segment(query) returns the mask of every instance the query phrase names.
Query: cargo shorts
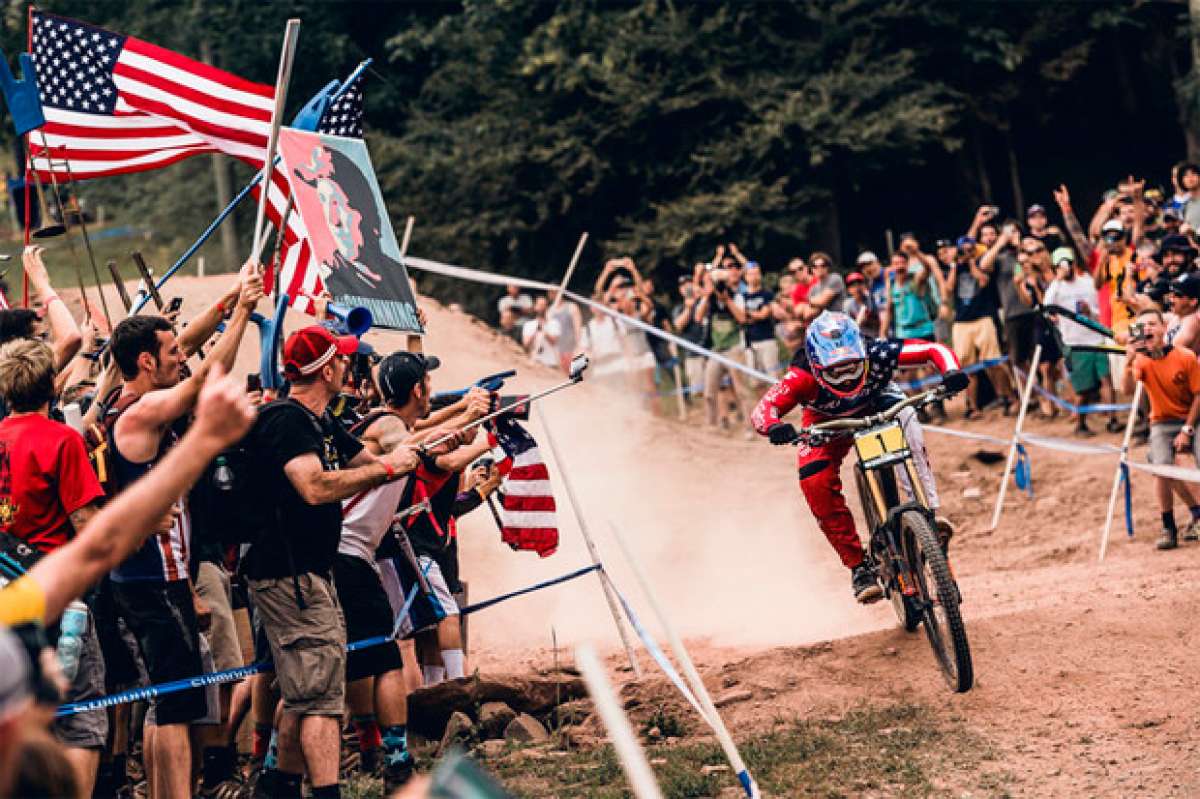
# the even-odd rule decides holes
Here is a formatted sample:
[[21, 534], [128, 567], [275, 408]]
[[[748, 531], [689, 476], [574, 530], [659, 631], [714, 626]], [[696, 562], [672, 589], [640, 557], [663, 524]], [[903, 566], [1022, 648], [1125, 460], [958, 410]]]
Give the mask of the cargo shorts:
[[[342, 716], [345, 704], [346, 630], [343, 614], [332, 582], [327, 576], [309, 573], [296, 576], [249, 581], [251, 598], [268, 642], [285, 711], [299, 715]], [[303, 610], [297, 603], [297, 585], [304, 604]]]

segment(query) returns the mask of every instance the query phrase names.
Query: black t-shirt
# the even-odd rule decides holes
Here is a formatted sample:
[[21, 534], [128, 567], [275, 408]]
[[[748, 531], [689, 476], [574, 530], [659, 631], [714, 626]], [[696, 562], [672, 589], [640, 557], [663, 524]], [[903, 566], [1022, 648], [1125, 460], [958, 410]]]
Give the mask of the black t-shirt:
[[[748, 344], [772, 340], [774, 339], [774, 320], [769, 316], [763, 320], [752, 322], [745, 327], [745, 336]], [[744, 309], [748, 312], [757, 312], [774, 301], [774, 294], [765, 288], [752, 292], [748, 291], [742, 294], [742, 301]]]
[[289, 401], [271, 405], [261, 411], [249, 435], [256, 461], [254, 467], [263, 501], [272, 504], [274, 525], [250, 549], [245, 560], [245, 574], [252, 579], [279, 578], [309, 572], [328, 574], [336, 555], [342, 526], [341, 502], [310, 505], [299, 495], [284, 471], [285, 465], [294, 458], [311, 453], [319, 457], [325, 472], [343, 468], [363, 449], [363, 445], [327, 414], [319, 418], [298, 403]]
[[683, 312], [687, 310], [687, 324], [676, 331], [681, 338], [698, 345], [705, 346], [707, 332], [705, 324], [695, 320], [695, 304], [689, 307], [682, 302], [674, 306], [671, 313], [673, 325]]
[[[654, 355], [656, 361], [659, 365], [668, 363], [671, 359], [670, 343], [664, 338], [647, 332], [646, 335], [649, 346]], [[649, 324], [660, 330], [666, 330], [666, 324], [670, 318], [664, 306], [656, 301], [653, 304], [652, 317]]]

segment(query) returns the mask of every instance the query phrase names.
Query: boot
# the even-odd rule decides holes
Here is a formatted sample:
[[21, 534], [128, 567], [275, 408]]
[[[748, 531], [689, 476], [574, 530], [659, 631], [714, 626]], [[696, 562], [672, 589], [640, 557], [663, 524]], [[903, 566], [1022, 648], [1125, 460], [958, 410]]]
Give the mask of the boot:
[[1164, 529], [1161, 536], [1156, 543], [1157, 550], [1172, 550], [1178, 547], [1177, 531], [1173, 529]]

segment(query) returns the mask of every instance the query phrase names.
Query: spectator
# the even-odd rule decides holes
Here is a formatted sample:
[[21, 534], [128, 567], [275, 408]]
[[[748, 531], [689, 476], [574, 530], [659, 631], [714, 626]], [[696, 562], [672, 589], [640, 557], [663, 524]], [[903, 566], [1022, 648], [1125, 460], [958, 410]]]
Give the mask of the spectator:
[[[740, 275], [737, 270], [718, 269], [704, 275], [701, 296], [696, 308], [696, 320], [705, 322], [710, 332], [713, 351], [731, 360], [743, 360], [739, 353], [742, 348], [741, 326], [747, 319], [737, 299], [737, 286]], [[716, 359], [709, 358], [705, 364], [704, 387], [708, 426], [716, 428], [720, 421], [720, 392], [722, 378], [726, 373], [729, 377], [738, 419], [748, 419], [742, 404], [743, 379], [740, 372], [725, 365]], [[723, 247], [718, 247], [716, 261], [722, 262]]]
[[[39, 341], [20, 338], [0, 347], [0, 395], [10, 412], [0, 425], [0, 517], [0, 529], [47, 555], [77, 536], [97, 511], [103, 491], [91, 467], [82, 436], [67, 425], [48, 419], [54, 392], [54, 354], [50, 347]], [[52, 732], [65, 747], [82, 795], [90, 795], [109, 727], [106, 712], [101, 709], [55, 719]], [[89, 610], [76, 674], [69, 675], [65, 700], [72, 702], [95, 698], [105, 692], [105, 672], [94, 620]]]
[[848, 296], [842, 310], [848, 315], [855, 320], [862, 332], [868, 336], [877, 337], [881, 335], [880, 328], [881, 318], [868, 287], [864, 275], [858, 272], [852, 272], [846, 278], [846, 285]]
[[887, 282], [883, 267], [875, 253], [871, 251], [861, 252], [856, 260], [858, 271], [864, 278], [871, 303], [876, 314], [880, 313], [887, 301]]
[[737, 296], [746, 318], [743, 330], [746, 348], [746, 364], [770, 375], [774, 375], [779, 368], [779, 352], [772, 319], [772, 304], [774, 300], [774, 293], [764, 287], [762, 269], [757, 261], [748, 261], [745, 270], [746, 290]]
[[23, 264], [32, 294], [31, 298], [35, 306], [41, 306], [41, 314], [28, 308], [0, 310], [0, 345], [15, 338], [38, 338], [46, 333], [54, 353], [54, 365], [56, 373], [61, 372], [81, 348], [82, 339], [80, 329], [64, 302], [53, 288], [42, 255], [45, 249], [39, 245], [32, 245], [25, 248], [22, 257]]
[[[1197, 449], [1195, 426], [1200, 417], [1200, 363], [1190, 350], [1166, 344], [1163, 315], [1157, 310], [1141, 311], [1127, 341], [1126, 379], [1127, 394], [1135, 379], [1143, 384], [1150, 403], [1150, 461], [1159, 465], [1176, 465], [1177, 453], [1192, 452], [1192, 462], [1200, 469], [1200, 453]], [[1156, 493], [1162, 515], [1163, 532], [1156, 545], [1161, 551], [1178, 547], [1178, 533], [1173, 511], [1172, 493], [1183, 499], [1191, 511], [1191, 519], [1184, 533], [1184, 540], [1196, 540], [1200, 527], [1200, 491], [1190, 483], [1155, 475]]]
[[[1064, 317], [1054, 317], [1061, 339], [1068, 350], [1068, 369], [1071, 387], [1075, 394], [1077, 404], [1092, 404], [1099, 400], [1112, 404], [1115, 400], [1108, 356], [1100, 352], [1074, 349], [1078, 347], [1094, 347], [1104, 344], [1104, 335]], [[1043, 300], [1045, 305], [1057, 305], [1094, 320], [1098, 317], [1099, 297], [1091, 277], [1069, 248], [1063, 247], [1053, 253], [1052, 258], [1056, 271], [1056, 277], [1046, 291]], [[1089, 436], [1093, 433], [1088, 429], [1085, 414], [1075, 414], [1076, 435]], [[1117, 416], [1111, 413], [1108, 427], [1112, 429]]]
[[1045, 207], [1040, 204], [1032, 204], [1026, 211], [1027, 236], [1034, 238], [1041, 242], [1048, 253], [1059, 248], [1066, 243], [1061, 230], [1056, 226], [1050, 225]]
[[804, 322], [804, 316], [807, 305], [808, 294], [813, 282], [811, 271], [802, 259], [797, 257], [790, 260], [786, 269], [786, 274], [792, 277], [795, 281], [789, 296], [792, 304], [792, 308], [798, 312], [798, 319]]
[[831, 257], [823, 252], [815, 252], [809, 259], [812, 276], [812, 281], [808, 289], [806, 304], [809, 308], [804, 313], [804, 320], [809, 321], [827, 309], [835, 310], [841, 308], [844, 304], [846, 296], [844, 280], [841, 275], [834, 271]]
[[1200, 230], [1200, 166], [1193, 163], [1185, 163], [1179, 169], [1179, 187], [1180, 193], [1176, 195], [1176, 204], [1183, 220], [1187, 223], [1191, 230]]
[[[114, 484], [119, 491], [152, 469], [180, 439], [173, 426], [194, 407], [208, 371], [215, 363], [230, 369], [254, 305], [262, 295], [262, 279], [252, 263], [241, 270], [238, 304], [216, 347], [189, 379], [181, 380], [185, 356], [168, 320], [157, 316], [130, 316], [113, 330], [111, 352], [125, 380], [124, 388], [105, 418]], [[175, 497], [178, 511], [168, 531], [158, 534], [111, 573], [113, 594], [118, 611], [134, 637], [149, 679], [155, 684], [204, 674], [197, 612], [207, 612], [196, 596], [187, 571], [192, 522], [182, 497]], [[144, 726], [143, 747], [147, 754], [147, 778], [157, 796], [191, 797], [191, 750], [188, 725], [210, 714], [204, 692], [199, 688], [155, 698], [153, 719]]]
[[1200, 284], [1200, 273], [1193, 272], [1177, 277], [1169, 283], [1168, 296], [1171, 314], [1174, 318], [1166, 333], [1166, 344], [1181, 347], [1192, 352], [1200, 352]]
[[937, 304], [930, 289], [929, 270], [921, 260], [912, 261], [905, 252], [898, 250], [892, 254], [888, 270], [888, 277], [890, 284], [889, 301], [882, 314], [881, 328], [887, 336], [902, 339], [919, 339], [932, 342], [934, 338], [934, 328], [933, 317], [936, 313]]
[[414, 469], [419, 461], [414, 449], [400, 448], [376, 458], [324, 411], [341, 390], [347, 368], [345, 357], [357, 351], [358, 340], [351, 336], [337, 337], [316, 324], [290, 334], [283, 347], [284, 372], [292, 386], [288, 399], [262, 408], [250, 434], [248, 449], [254, 453], [252, 472], [261, 483], [255, 489], [275, 501], [275, 512], [246, 554], [243, 565], [255, 610], [267, 639], [284, 705], [278, 728], [278, 765], [273, 774], [263, 776], [277, 794], [297, 796], [302, 775], [307, 769], [315, 797], [337, 796], [341, 715], [344, 711], [346, 629], [331, 575], [341, 533], [343, 498], [395, 480]]
[[[1054, 268], [1045, 246], [1037, 237], [1028, 236], [1020, 243], [1017, 268], [1014, 274], [1013, 283], [1023, 303], [1032, 307], [1042, 306], [1047, 292], [1055, 277]], [[1053, 330], [1041, 314], [1033, 313], [1035, 345], [1042, 348], [1038, 367], [1043, 394], [1039, 398], [1039, 404], [1044, 416], [1051, 418], [1057, 415], [1057, 408], [1052, 399], [1058, 395], [1056, 390], [1061, 366], [1061, 352]]]
[[[978, 362], [998, 359], [1000, 355], [999, 341], [993, 318], [998, 309], [997, 295], [989, 271], [981, 267], [976, 258], [977, 244], [973, 239], [963, 236], [956, 242], [956, 258], [946, 279], [948, 293], [955, 298], [955, 317], [952, 327], [953, 349], [964, 369]], [[1006, 399], [1005, 410], [1007, 415], [1014, 393], [1007, 372], [997, 364], [986, 369], [999, 395]], [[979, 384], [977, 375], [971, 374], [964, 419], [972, 419], [979, 411]]]
[[1131, 263], [1134, 256], [1134, 248], [1130, 245], [1128, 233], [1119, 220], [1111, 219], [1101, 227], [1103, 246], [1098, 248], [1099, 260], [1094, 276], [1095, 285], [1108, 299], [1108, 313], [1106, 319], [1102, 310], [1101, 321], [1111, 328], [1117, 341], [1122, 343], [1127, 335], [1131, 318], [1127, 280], [1132, 283]]
[[[1000, 300], [1004, 338], [1007, 344], [1007, 353], [1010, 363], [1023, 373], [1028, 373], [1037, 339], [1037, 315], [1031, 305], [1023, 299], [1018, 290], [1019, 252], [1022, 245], [1021, 233], [1016, 223], [1010, 220], [1004, 224], [999, 236], [979, 261], [980, 269], [991, 274], [991, 282], [996, 287]], [[1045, 246], [1035, 239], [1029, 248], [1039, 254], [1045, 253]]]
[[[707, 330], [703, 321], [696, 318], [695, 310], [699, 297], [698, 283], [700, 283], [704, 272], [704, 265], [697, 263], [694, 268], [693, 276], [681, 275], [678, 279], [678, 285], [680, 300], [672, 309], [671, 316], [674, 328], [680, 337], [701, 347], [707, 347]], [[687, 387], [699, 387], [703, 384], [704, 358], [684, 349], [681, 353]]]
[[558, 325], [559, 334], [555, 345], [560, 367], [567, 374], [571, 360], [578, 353], [582, 338], [583, 324], [581, 311], [576, 303], [563, 297], [559, 291], [555, 290], [548, 295], [550, 306], [548, 313], [548, 321]]
[[508, 284], [505, 289], [505, 294], [499, 299], [497, 304], [499, 316], [503, 319], [506, 313], [511, 313], [516, 321], [520, 322], [532, 312], [534, 303], [533, 298], [527, 293], [522, 291], [520, 287], [514, 284]]
[[559, 368], [559, 358], [557, 344], [562, 334], [562, 329], [559, 321], [548, 317], [548, 301], [546, 295], [539, 295], [533, 303], [533, 316], [524, 323], [522, 329], [522, 343], [527, 352], [536, 363], [553, 368]]

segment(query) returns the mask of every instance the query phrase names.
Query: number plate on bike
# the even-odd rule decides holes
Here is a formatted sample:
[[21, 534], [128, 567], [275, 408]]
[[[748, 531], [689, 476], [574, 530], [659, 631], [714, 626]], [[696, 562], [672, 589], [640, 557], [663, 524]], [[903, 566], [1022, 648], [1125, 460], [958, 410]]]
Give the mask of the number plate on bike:
[[901, 427], [897, 422], [884, 427], [873, 429], [857, 435], [854, 443], [863, 468], [878, 468], [896, 463], [909, 457], [910, 453], [905, 436]]

